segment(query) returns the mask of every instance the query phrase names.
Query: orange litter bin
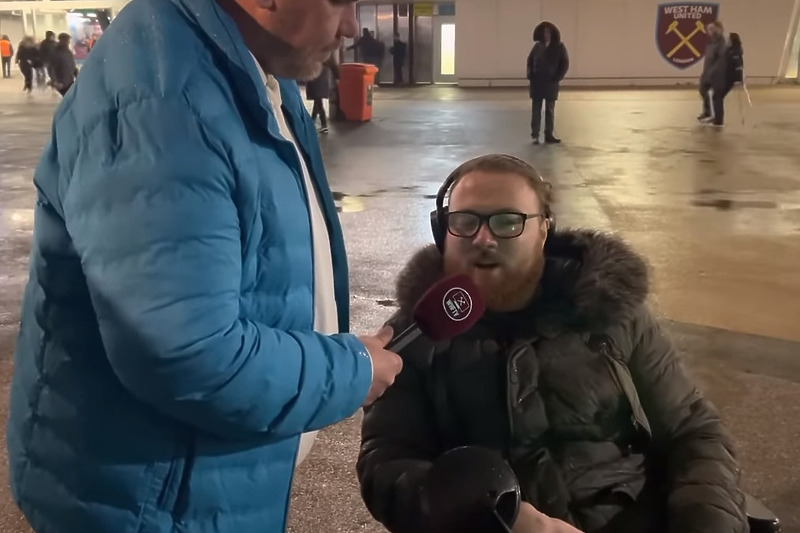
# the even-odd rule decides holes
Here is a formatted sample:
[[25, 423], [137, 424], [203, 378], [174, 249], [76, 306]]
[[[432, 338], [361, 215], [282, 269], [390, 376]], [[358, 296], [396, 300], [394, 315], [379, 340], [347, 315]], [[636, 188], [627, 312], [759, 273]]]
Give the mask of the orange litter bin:
[[369, 121], [372, 117], [374, 83], [378, 68], [371, 64], [353, 63], [340, 64], [339, 89], [339, 106], [346, 120], [360, 122]]

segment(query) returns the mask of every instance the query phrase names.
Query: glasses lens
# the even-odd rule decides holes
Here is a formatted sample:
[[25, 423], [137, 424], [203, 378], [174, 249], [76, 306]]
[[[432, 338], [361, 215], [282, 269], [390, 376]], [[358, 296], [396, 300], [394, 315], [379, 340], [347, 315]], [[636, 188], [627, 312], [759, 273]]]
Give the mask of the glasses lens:
[[451, 213], [448, 217], [448, 223], [449, 231], [453, 234], [460, 237], [471, 237], [476, 234], [480, 226], [480, 218], [472, 213], [462, 213]]
[[501, 238], [510, 238], [519, 236], [522, 232], [524, 228], [524, 217], [515, 213], [499, 213], [492, 216], [489, 221], [489, 226], [493, 234]]

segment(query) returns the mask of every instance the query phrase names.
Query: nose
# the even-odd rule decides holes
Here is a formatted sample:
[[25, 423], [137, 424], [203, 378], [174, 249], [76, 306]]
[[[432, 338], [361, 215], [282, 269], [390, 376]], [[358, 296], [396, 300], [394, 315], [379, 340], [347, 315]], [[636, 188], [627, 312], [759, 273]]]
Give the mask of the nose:
[[339, 36], [343, 38], [352, 38], [356, 37], [358, 30], [358, 23], [356, 15], [356, 2], [348, 2], [346, 5], [340, 21], [339, 32]]
[[485, 247], [489, 247], [496, 246], [497, 242], [494, 236], [491, 232], [486, 223], [483, 223], [476, 234], [473, 238], [473, 244], [477, 246]]

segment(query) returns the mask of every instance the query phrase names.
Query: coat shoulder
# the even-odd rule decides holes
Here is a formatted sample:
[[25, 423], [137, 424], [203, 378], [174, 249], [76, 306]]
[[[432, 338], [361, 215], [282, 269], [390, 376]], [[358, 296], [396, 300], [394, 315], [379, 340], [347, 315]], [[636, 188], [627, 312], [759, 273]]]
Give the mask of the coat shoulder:
[[94, 102], [94, 108], [119, 108], [149, 97], [180, 98], [187, 91], [207, 90], [215, 85], [211, 79], [202, 79], [216, 74], [219, 70], [215, 66], [209, 36], [197, 31], [193, 24], [173, 2], [157, 0], [133, 0], [122, 11], [95, 46], [81, 69], [78, 83], [85, 100]]

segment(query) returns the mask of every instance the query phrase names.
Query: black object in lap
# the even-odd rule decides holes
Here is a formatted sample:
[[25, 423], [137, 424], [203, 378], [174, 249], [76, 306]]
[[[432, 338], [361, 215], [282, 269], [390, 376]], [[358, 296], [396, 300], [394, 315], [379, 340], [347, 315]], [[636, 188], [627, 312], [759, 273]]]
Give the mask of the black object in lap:
[[428, 519], [429, 531], [440, 533], [509, 533], [518, 514], [521, 498], [521, 491], [514, 472], [498, 452], [475, 446], [454, 448], [440, 456], [433, 465], [423, 488], [423, 505]]
[[[432, 467], [422, 488], [423, 508], [427, 518], [426, 531], [442, 533], [510, 533], [518, 514], [521, 501], [521, 490], [513, 470], [498, 452], [477, 446], [465, 446], [450, 450], [438, 458]], [[759, 501], [748, 495], [746, 507], [750, 533], [781, 533], [781, 523], [777, 516]]]
[[781, 533], [781, 523], [777, 516], [760, 502], [750, 496], [746, 496], [746, 505], [749, 527], [750, 525], [750, 533]]

